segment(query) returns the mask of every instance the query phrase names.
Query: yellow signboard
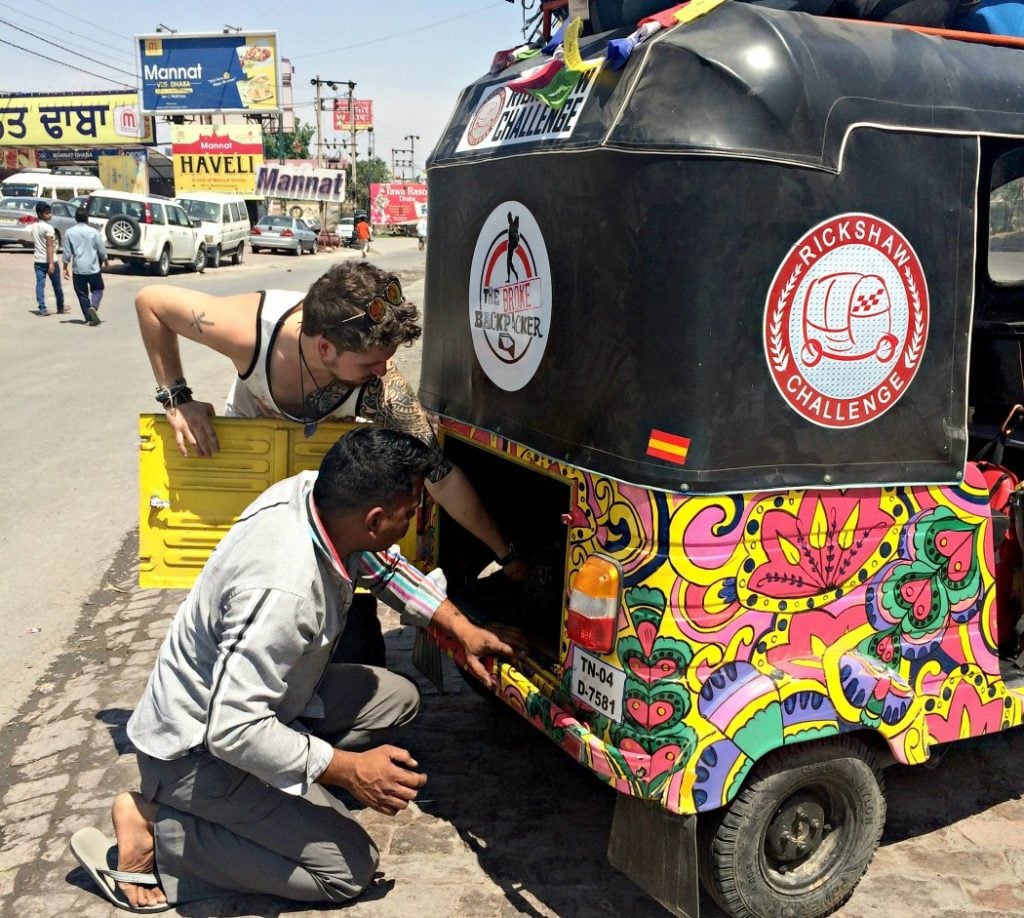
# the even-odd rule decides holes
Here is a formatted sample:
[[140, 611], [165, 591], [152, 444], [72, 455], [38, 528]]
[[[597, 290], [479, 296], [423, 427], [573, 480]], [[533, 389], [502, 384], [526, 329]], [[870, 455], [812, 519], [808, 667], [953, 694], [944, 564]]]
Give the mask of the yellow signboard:
[[134, 156], [130, 154], [123, 155], [99, 155], [98, 160], [98, 166], [99, 176], [104, 188], [143, 194], [148, 193], [148, 180], [145, 156]]
[[141, 115], [138, 93], [95, 93], [85, 95], [7, 96], [0, 98], [0, 147], [118, 146], [153, 143], [153, 119]]
[[211, 191], [253, 196], [255, 192], [255, 179], [257, 171], [263, 163], [263, 145], [259, 127], [253, 124], [217, 125], [184, 124], [174, 126], [171, 130], [173, 167], [176, 193]]

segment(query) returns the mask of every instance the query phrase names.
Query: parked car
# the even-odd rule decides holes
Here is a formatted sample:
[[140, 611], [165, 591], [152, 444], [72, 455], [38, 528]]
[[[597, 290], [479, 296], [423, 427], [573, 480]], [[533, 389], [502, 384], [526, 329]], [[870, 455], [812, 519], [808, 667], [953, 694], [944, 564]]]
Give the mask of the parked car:
[[240, 264], [244, 257], [245, 242], [249, 238], [250, 224], [245, 200], [242, 196], [211, 192], [196, 192], [180, 196], [177, 200], [193, 220], [201, 220], [208, 262], [211, 267], [219, 267], [223, 258], [230, 256], [233, 264]]
[[19, 244], [29, 249], [33, 248], [32, 227], [37, 222], [36, 207], [39, 203], [48, 203], [52, 210], [51, 224], [56, 232], [56, 251], [61, 251], [61, 241], [65, 232], [75, 223], [75, 209], [67, 202], [55, 199], [51, 200], [35, 197], [0, 198], [0, 245]]
[[100, 179], [90, 173], [79, 170], [59, 170], [54, 172], [47, 168], [30, 168], [10, 176], [0, 183], [0, 197], [32, 197], [48, 199], [68, 200], [78, 195], [88, 194], [103, 187]]
[[167, 276], [172, 265], [182, 265], [193, 271], [204, 272], [207, 259], [205, 240], [201, 222], [190, 218], [183, 208], [172, 200], [163, 196], [104, 190], [90, 194], [88, 206], [89, 222], [104, 234], [109, 257], [131, 264], [149, 265], [158, 276]]
[[336, 232], [343, 241], [347, 241], [353, 237], [355, 231], [354, 218], [350, 217], [343, 217], [338, 223], [336, 227]]
[[250, 246], [254, 255], [263, 249], [270, 250], [285, 250], [294, 255], [300, 255], [305, 251], [315, 255], [319, 249], [317, 235], [303, 219], [281, 215], [262, 217], [250, 232]]

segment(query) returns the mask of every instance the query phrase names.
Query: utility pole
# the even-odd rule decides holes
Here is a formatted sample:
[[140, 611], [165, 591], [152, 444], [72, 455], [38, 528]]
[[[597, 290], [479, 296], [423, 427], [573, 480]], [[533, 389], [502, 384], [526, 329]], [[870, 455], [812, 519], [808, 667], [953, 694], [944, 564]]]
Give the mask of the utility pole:
[[415, 180], [416, 176], [415, 153], [415, 141], [420, 139], [419, 135], [406, 135], [404, 139], [410, 142], [410, 146], [409, 150], [410, 156], [410, 179]]
[[311, 80], [311, 84], [315, 86], [315, 110], [316, 114], [317, 150], [316, 158], [317, 168], [322, 168], [322, 151], [323, 141], [322, 118], [322, 105], [321, 86], [328, 81], [321, 81], [318, 74]]
[[348, 90], [349, 115], [351, 135], [351, 177], [353, 204], [355, 204], [355, 194], [357, 171], [356, 159], [357, 153], [356, 142], [357, 138], [354, 103], [354, 94], [355, 82], [348, 81]]
[[[398, 176], [398, 171], [400, 167], [403, 171], [407, 169], [412, 170], [414, 162], [411, 157], [414, 151], [410, 148], [392, 148], [392, 162], [393, 160], [392, 172], [395, 178], [408, 178], [407, 175]], [[410, 159], [397, 158], [395, 154], [410, 154]]]

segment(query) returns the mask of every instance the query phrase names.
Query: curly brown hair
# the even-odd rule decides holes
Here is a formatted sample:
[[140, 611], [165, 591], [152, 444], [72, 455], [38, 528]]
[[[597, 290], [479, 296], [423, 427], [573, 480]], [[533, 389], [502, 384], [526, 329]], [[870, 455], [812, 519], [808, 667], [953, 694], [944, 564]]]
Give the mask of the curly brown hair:
[[407, 301], [398, 306], [389, 306], [381, 323], [375, 324], [365, 313], [365, 305], [398, 277], [367, 262], [345, 262], [336, 265], [312, 284], [303, 301], [302, 333], [312, 336], [324, 335], [338, 350], [359, 353], [378, 348], [387, 349], [414, 342], [422, 333], [417, 306]]

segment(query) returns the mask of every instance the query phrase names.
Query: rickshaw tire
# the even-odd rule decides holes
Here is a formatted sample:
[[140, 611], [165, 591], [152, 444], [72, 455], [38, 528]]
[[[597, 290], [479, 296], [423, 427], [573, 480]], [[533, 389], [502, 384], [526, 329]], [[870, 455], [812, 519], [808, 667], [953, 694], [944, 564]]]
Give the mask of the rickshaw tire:
[[[755, 766], [740, 792], [728, 805], [698, 818], [698, 868], [702, 886], [730, 918], [774, 918], [783, 914], [795, 918], [822, 918], [838, 909], [850, 898], [872, 859], [884, 828], [886, 808], [881, 762], [874, 752], [854, 737], [842, 736], [775, 750]], [[831, 829], [814, 851], [785, 871], [767, 849], [766, 838], [790, 807], [806, 805], [809, 798], [812, 803], [826, 803], [824, 824]]]

